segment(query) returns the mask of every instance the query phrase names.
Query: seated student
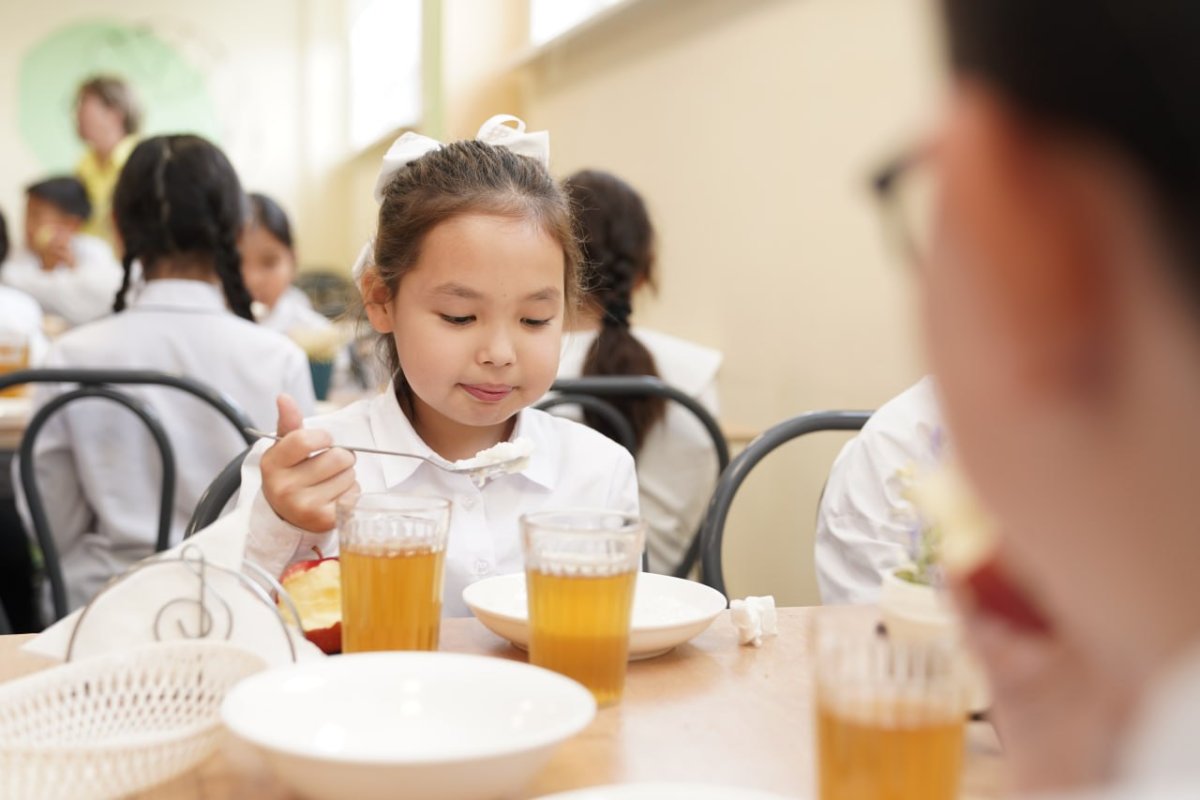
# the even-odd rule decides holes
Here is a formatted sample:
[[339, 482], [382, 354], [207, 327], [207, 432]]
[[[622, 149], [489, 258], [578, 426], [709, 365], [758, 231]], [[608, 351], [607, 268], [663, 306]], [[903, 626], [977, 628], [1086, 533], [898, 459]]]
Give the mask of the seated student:
[[905, 216], [934, 221], [929, 237], [913, 237], [926, 345], [956, 458], [995, 521], [999, 540], [987, 570], [957, 582], [967, 630], [992, 678], [993, 718], [1004, 744], [1007, 776], [1016, 791], [1072, 791], [1071, 797], [1134, 800], [1200, 797], [1200, 600], [1197, 477], [1200, 473], [1200, 127], [1200, 70], [1195, 68], [1200, 30], [1200, 5], [1193, 0], [1107, 0], [1097, 4], [1040, 0], [941, 0], [954, 83], [927, 159], [900, 160], [887, 189], [918, 168], [937, 181], [936, 205]]
[[[27, 349], [26, 354], [28, 365], [33, 366], [39, 365], [44, 357], [47, 344], [43, 332], [43, 311], [34, 298], [22, 291], [6, 286], [0, 285], [0, 332], [15, 333], [25, 340]], [[9, 250], [9, 241], [6, 218], [0, 212], [0, 264], [7, 257]]]
[[[444, 570], [443, 615], [468, 615], [461, 590], [482, 578], [524, 569], [518, 519], [525, 513], [569, 507], [602, 508], [636, 514], [638, 501], [633, 459], [623, 448], [585, 426], [530, 408], [549, 390], [558, 364], [564, 319], [578, 293], [578, 252], [572, 230], [569, 204], [546, 169], [547, 133], [524, 133], [506, 126], [503, 117], [486, 122], [478, 139], [442, 144], [410, 132], [389, 148], [376, 188], [380, 205], [376, 235], [356, 268], [370, 325], [382, 336], [391, 382], [379, 395], [306, 421], [286, 398], [280, 398], [279, 442], [261, 441], [245, 461], [239, 505], [252, 509], [245, 556], [276, 575], [292, 562], [312, 557], [313, 545], [328, 553], [337, 551], [334, 510], [338, 499], [356, 490], [445, 497], [452, 507]], [[355, 455], [335, 444], [353, 444], [455, 461], [519, 436], [534, 444], [526, 466], [478, 486], [466, 475], [449, 473], [422, 461], [369, 454]]]
[[[572, 202], [586, 269], [584, 284], [587, 290], [579, 316], [566, 336], [557, 377], [616, 375], [653, 375], [699, 400], [715, 417], [718, 405], [717, 374], [723, 356], [714, 350], [667, 334], [631, 325], [632, 296], [638, 289], [654, 286], [655, 233], [644, 202], [633, 188], [611, 173], [586, 169], [568, 177], [563, 184]], [[629, 401], [611, 401], [631, 420], [636, 435], [640, 508], [648, 526], [647, 549], [650, 570], [668, 573], [680, 563], [697, 531], [716, 480], [717, 457], [708, 433], [693, 415], [680, 405], [656, 397]], [[588, 424], [603, 431], [603, 421], [585, 414]]]
[[83, 185], [73, 177], [55, 177], [33, 184], [26, 189], [25, 248], [13, 254], [0, 268], [0, 282], [23, 291], [35, 298], [46, 313], [61, 317], [71, 326], [97, 319], [110, 313], [114, 293], [121, 284], [121, 269], [107, 243], [101, 239], [79, 231], [91, 214], [92, 208]]
[[242, 272], [246, 287], [254, 301], [255, 313], [262, 326], [285, 333], [298, 329], [321, 329], [330, 327], [330, 321], [315, 311], [305, 293], [293, 285], [297, 270], [290, 223], [286, 213], [274, 200], [260, 193], [248, 194], [250, 209], [250, 218], [239, 243], [242, 256]]
[[884, 573], [911, 560], [917, 521], [916, 512], [904, 494], [908, 476], [932, 467], [942, 454], [944, 444], [933, 379], [927, 376], [879, 408], [859, 433], [844, 446], [831, 468], [819, 505], [816, 529], [815, 564], [823, 604], [868, 604], [878, 602]]
[[[220, 149], [194, 135], [147, 138], [134, 149], [118, 181], [113, 202], [115, 225], [125, 248], [123, 260], [127, 285], [136, 261], [142, 266], [146, 286], [128, 308], [123, 285], [115, 292], [114, 315], [63, 334], [52, 346], [45, 365], [52, 367], [150, 369], [193, 377], [228, 395], [258, 425], [269, 425], [274, 417], [274, 397], [282, 391], [291, 394], [306, 412], [314, 406], [308, 363], [302, 351], [285, 337], [252, 322], [249, 295], [242, 281], [236, 240], [243, 224], [244, 199], [236, 173]], [[37, 474], [68, 587], [69, 604], [74, 608], [87, 601], [109, 577], [151, 553], [156, 540], [161, 471], [159, 454], [147, 429], [133, 414], [106, 401], [86, 399], [67, 404], [43, 429], [35, 448]], [[216, 410], [197, 398], [168, 387], [132, 386], [124, 388], [154, 408], [172, 444], [178, 471], [171, 530], [177, 542], [200, 497], [215, 475], [246, 446], [244, 440]], [[64, 389], [59, 386], [42, 386], [34, 397], [42, 405]]]

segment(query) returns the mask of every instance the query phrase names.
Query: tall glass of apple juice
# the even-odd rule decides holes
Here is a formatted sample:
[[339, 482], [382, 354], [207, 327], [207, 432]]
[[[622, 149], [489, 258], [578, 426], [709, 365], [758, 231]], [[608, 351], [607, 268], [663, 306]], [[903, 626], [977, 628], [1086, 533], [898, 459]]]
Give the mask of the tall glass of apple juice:
[[337, 512], [341, 575], [343, 653], [382, 650], [436, 650], [438, 646], [443, 590], [444, 560], [451, 509], [446, 499], [376, 493], [355, 495], [338, 503]]
[[819, 636], [816, 670], [816, 715], [819, 800], [954, 800], [958, 795], [963, 758], [968, 689], [962, 653], [949, 642], [898, 642], [863, 632], [862, 636]]
[[588, 688], [601, 706], [617, 703], [623, 690], [629, 647], [629, 636], [636, 582], [645, 541], [645, 525], [637, 516], [602, 510], [568, 510], [531, 513], [521, 518], [530, 626], [530, 662], [573, 678]]

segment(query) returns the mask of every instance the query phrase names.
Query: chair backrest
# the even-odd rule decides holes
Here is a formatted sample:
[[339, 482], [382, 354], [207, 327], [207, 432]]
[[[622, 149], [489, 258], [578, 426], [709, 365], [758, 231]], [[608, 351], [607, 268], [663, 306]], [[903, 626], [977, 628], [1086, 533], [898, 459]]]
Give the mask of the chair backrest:
[[195, 533], [216, 521], [225, 507], [239, 489], [241, 484], [241, 466], [252, 448], [248, 447], [226, 465], [207, 488], [199, 500], [185, 530], [184, 538], [189, 538]]
[[586, 394], [568, 393], [553, 395], [542, 400], [534, 407], [547, 411], [556, 407], [574, 405], [602, 416], [609, 425], [616, 441], [633, 454], [636, 447], [636, 436], [631, 424], [615, 406], [600, 398]]
[[65, 581], [42, 497], [36, 481], [34, 446], [39, 433], [54, 414], [69, 403], [82, 398], [104, 398], [123, 406], [135, 414], [148, 428], [160, 453], [163, 479], [155, 551], [165, 550], [169, 545], [171, 515], [175, 486], [175, 460], [167, 435], [153, 409], [134, 395], [115, 389], [113, 385], [160, 385], [186, 392], [206, 402], [231, 422], [249, 445], [256, 438], [246, 431], [253, 423], [232, 399], [212, 388], [191, 378], [154, 371], [133, 370], [64, 368], [24, 370], [0, 375], [0, 390], [13, 386], [32, 383], [78, 384], [76, 388], [55, 396], [37, 411], [29, 421], [21, 441], [19, 476], [36, 538], [42, 551], [46, 575], [49, 582], [55, 619], [63, 618], [68, 611]]
[[702, 582], [727, 595], [723, 573], [722, 550], [725, 524], [735, 496], [751, 470], [769, 454], [785, 443], [804, 435], [820, 431], [851, 431], [861, 429], [873, 413], [868, 411], [820, 411], [803, 414], [776, 424], [752, 441], [729, 465], [719, 479], [699, 534]]
[[[691, 396], [653, 376], [589, 376], [579, 378], [559, 379], [552, 385], [552, 391], [560, 395], [577, 396], [586, 395], [604, 399], [656, 396], [681, 405], [700, 422], [711, 440], [717, 457], [717, 475], [721, 474], [730, 463], [728, 444], [717, 421], [700, 402]], [[700, 550], [700, 538], [697, 532], [680, 562], [671, 573], [677, 577], [687, 577], [695, 564]], [[625, 427], [632, 443], [632, 429], [627, 422]]]

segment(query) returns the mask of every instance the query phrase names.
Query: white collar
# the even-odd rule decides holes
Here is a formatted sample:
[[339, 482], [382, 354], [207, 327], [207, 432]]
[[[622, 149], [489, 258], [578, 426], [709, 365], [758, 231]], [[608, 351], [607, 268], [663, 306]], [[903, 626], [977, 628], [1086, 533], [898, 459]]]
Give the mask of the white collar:
[[162, 308], [168, 307], [192, 310], [215, 311], [229, 311], [221, 287], [204, 281], [184, 279], [157, 279], [146, 282], [131, 304], [131, 308], [150, 306]]
[[[524, 478], [548, 490], [554, 491], [558, 481], [561, 450], [556, 441], [553, 418], [541, 411], [527, 408], [518, 413], [512, 439], [522, 436], [529, 438], [535, 445], [527, 466], [518, 473], [493, 479], [493, 481]], [[394, 388], [390, 386], [369, 402], [368, 420], [373, 440], [378, 448], [410, 453], [445, 462], [443, 458], [432, 450], [416, 432], [406, 414], [401, 410]], [[436, 468], [415, 459], [381, 457], [385, 488], [389, 489], [408, 479], [422, 466], [432, 470]]]

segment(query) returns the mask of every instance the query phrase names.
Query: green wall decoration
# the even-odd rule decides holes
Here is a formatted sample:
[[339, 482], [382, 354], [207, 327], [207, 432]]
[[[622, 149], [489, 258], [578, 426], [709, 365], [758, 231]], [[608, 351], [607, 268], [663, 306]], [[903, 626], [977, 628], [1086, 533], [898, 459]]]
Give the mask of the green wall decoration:
[[71, 172], [84, 150], [75, 132], [74, 97], [79, 84], [96, 73], [119, 74], [132, 84], [144, 109], [142, 136], [170, 132], [196, 133], [218, 141], [218, 119], [203, 73], [148, 26], [109, 20], [91, 20], [60, 28], [29, 49], [20, 63], [18, 100], [18, 123], [21, 136], [47, 172]]

